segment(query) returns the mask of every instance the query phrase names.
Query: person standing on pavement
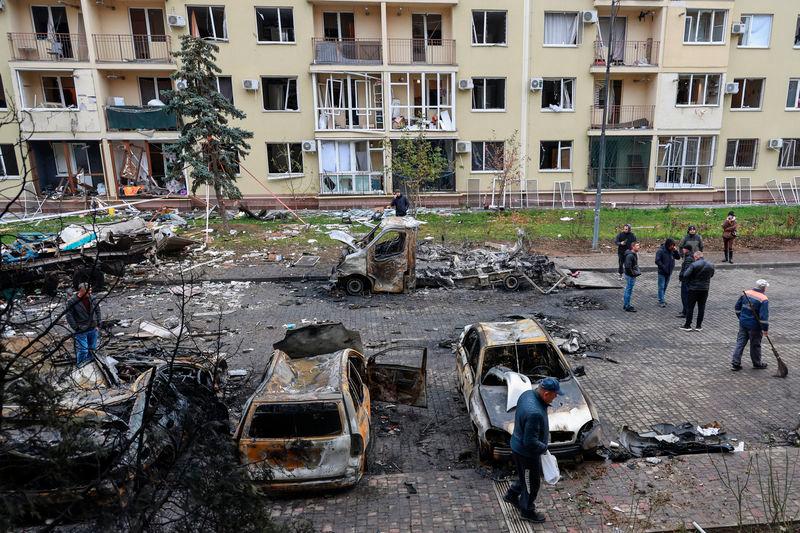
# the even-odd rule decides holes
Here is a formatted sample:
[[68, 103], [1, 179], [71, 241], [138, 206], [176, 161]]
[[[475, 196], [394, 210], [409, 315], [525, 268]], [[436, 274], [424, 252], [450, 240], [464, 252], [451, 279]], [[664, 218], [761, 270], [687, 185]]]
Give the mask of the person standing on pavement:
[[724, 258], [723, 262], [733, 263], [732, 259], [733, 257], [733, 242], [737, 236], [738, 224], [733, 211], [730, 211], [722, 225], [723, 233], [724, 254]]
[[542, 473], [541, 456], [547, 451], [549, 442], [549, 422], [547, 409], [558, 395], [562, 394], [558, 380], [552, 377], [544, 378], [536, 389], [525, 391], [519, 398], [516, 408], [514, 429], [511, 439], [512, 456], [517, 472], [518, 479], [512, 483], [505, 495], [504, 500], [518, 507], [522, 519], [535, 523], [544, 523], [545, 515], [535, 510], [535, 501], [539, 490]]
[[623, 301], [623, 309], [628, 312], [637, 312], [631, 302], [636, 278], [642, 274], [638, 266], [638, 252], [640, 248], [639, 242], [633, 241], [631, 249], [626, 252], [624, 263], [625, 287]]
[[680, 242], [678, 248], [682, 250], [685, 247], [690, 247], [692, 255], [695, 252], [704, 250], [703, 241], [701, 235], [698, 234], [696, 226], [690, 225], [687, 229], [687, 233]]
[[666, 307], [665, 295], [670, 278], [675, 266], [675, 260], [680, 258], [675, 242], [672, 238], [667, 238], [664, 243], [659, 249], [656, 254], [655, 261], [658, 271], [658, 299], [660, 307]]
[[76, 355], [76, 366], [81, 367], [94, 357], [99, 335], [99, 327], [101, 320], [101, 312], [99, 304], [93, 294], [90, 286], [86, 283], [80, 283], [77, 291], [68, 301], [66, 305], [66, 320], [73, 331]]
[[410, 205], [408, 198], [402, 194], [400, 190], [394, 190], [394, 196], [388, 208], [394, 208], [397, 216], [402, 217], [406, 216]]
[[681, 269], [679, 275], [679, 280], [681, 284], [681, 295], [682, 309], [681, 313], [676, 316], [679, 318], [685, 318], [686, 316], [688, 305], [688, 291], [689, 283], [684, 279], [684, 275], [689, 266], [693, 263], [694, 259], [690, 248], [685, 247], [681, 249], [681, 254], [683, 258]]
[[635, 234], [632, 233], [630, 224], [624, 224], [622, 232], [619, 233], [614, 240], [614, 244], [618, 247], [617, 251], [618, 255], [618, 275], [621, 280], [623, 276], [625, 256], [626, 252], [631, 249], [632, 244], [637, 240]]
[[688, 290], [687, 305], [685, 323], [680, 329], [684, 331], [693, 331], [691, 325], [695, 306], [696, 304], [698, 309], [696, 325], [694, 331], [702, 331], [702, 327], [710, 286], [710, 281], [715, 272], [715, 268], [713, 264], [705, 260], [703, 252], [698, 251], [693, 254], [694, 260], [683, 275], [684, 280], [688, 282]]
[[761, 352], [761, 344], [763, 336], [768, 336], [769, 322], [769, 312], [768, 299], [765, 293], [769, 283], [763, 279], [758, 279], [754, 288], [745, 292], [738, 300], [735, 306], [735, 311], [739, 321], [739, 328], [736, 345], [732, 353], [731, 370], [736, 371], [742, 370], [741, 360], [744, 349], [749, 339], [750, 345], [750, 356], [754, 370], [767, 368], [767, 363], [762, 361]]

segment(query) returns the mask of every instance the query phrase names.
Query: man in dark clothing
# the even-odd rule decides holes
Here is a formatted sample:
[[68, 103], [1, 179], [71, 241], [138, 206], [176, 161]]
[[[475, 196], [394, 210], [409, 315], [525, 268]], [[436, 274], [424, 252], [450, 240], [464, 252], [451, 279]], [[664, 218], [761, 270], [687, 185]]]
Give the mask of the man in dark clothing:
[[681, 269], [679, 275], [679, 280], [681, 283], [681, 292], [682, 312], [676, 317], [685, 319], [688, 306], [688, 281], [684, 280], [684, 275], [689, 266], [695, 261], [690, 248], [685, 247], [681, 249], [681, 254], [683, 258]]
[[642, 274], [638, 266], [638, 252], [641, 245], [637, 242], [633, 242], [630, 250], [626, 252], [624, 261], [625, 287], [623, 301], [623, 309], [628, 312], [636, 312], [636, 309], [631, 304], [632, 296], [636, 278]]
[[736, 346], [732, 354], [731, 368], [734, 372], [742, 369], [741, 360], [744, 349], [749, 339], [750, 343], [750, 356], [754, 369], [765, 369], [768, 365], [761, 359], [761, 342], [763, 336], [768, 336], [769, 322], [769, 314], [768, 299], [765, 292], [769, 284], [765, 279], [758, 279], [754, 289], [746, 291], [738, 300], [735, 306], [735, 311], [739, 321], [739, 328]]
[[680, 242], [678, 248], [682, 250], [685, 247], [690, 248], [692, 254], [695, 252], [704, 250], [703, 241], [701, 235], [698, 234], [696, 226], [690, 225], [687, 230], [687, 233]]
[[78, 287], [78, 291], [68, 301], [66, 307], [66, 318], [70, 327], [74, 332], [74, 338], [76, 354], [76, 366], [81, 367], [93, 357], [97, 346], [98, 334], [98, 328], [101, 321], [101, 313], [99, 305], [92, 293], [91, 287], [85, 283], [81, 283]]
[[680, 259], [680, 255], [676, 249], [676, 245], [673, 239], [667, 238], [664, 243], [659, 249], [656, 254], [655, 261], [658, 271], [658, 298], [660, 307], [666, 307], [665, 294], [673, 271], [675, 266], [675, 260]]
[[632, 245], [636, 240], [636, 236], [632, 233], [630, 224], [625, 224], [623, 227], [623, 231], [618, 234], [614, 240], [614, 244], [618, 246], [618, 273], [621, 280], [622, 278], [624, 270], [625, 253], [630, 250]]
[[394, 208], [397, 216], [403, 217], [407, 215], [408, 210], [410, 206], [410, 201], [398, 190], [394, 190], [394, 196], [389, 207]]
[[557, 379], [549, 377], [543, 380], [535, 390], [529, 390], [520, 395], [516, 408], [514, 429], [511, 439], [512, 456], [517, 470], [518, 478], [509, 488], [504, 498], [507, 502], [517, 505], [522, 519], [536, 523], [545, 522], [545, 516], [535, 510], [535, 502], [540, 485], [541, 472], [541, 455], [547, 451], [549, 440], [549, 422], [547, 409], [555, 398], [562, 393]]
[[710, 286], [710, 281], [715, 272], [715, 268], [713, 264], [705, 260], [703, 256], [703, 252], [698, 251], [693, 254], [694, 260], [689, 266], [683, 274], [683, 279], [688, 283], [688, 288], [687, 305], [685, 323], [680, 329], [684, 331], [693, 331], [691, 324], [695, 305], [697, 305], [698, 311], [695, 331], [702, 331], [702, 324], [704, 317], [706, 302], [708, 297]]

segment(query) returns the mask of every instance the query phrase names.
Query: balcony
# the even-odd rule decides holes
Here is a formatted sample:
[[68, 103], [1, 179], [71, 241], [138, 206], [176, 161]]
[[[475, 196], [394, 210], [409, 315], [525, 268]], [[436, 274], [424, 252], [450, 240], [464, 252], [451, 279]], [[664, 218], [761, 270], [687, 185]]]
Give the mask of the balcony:
[[455, 40], [431, 39], [389, 39], [389, 63], [393, 65], [414, 65], [418, 64], [435, 65], [456, 65], [456, 53]]
[[178, 125], [176, 117], [167, 111], [165, 107], [157, 106], [106, 106], [106, 112], [107, 126], [109, 130], [116, 131], [124, 131], [147, 130], [166, 131], [177, 130]]
[[[655, 105], [612, 105], [608, 107], [607, 129], [615, 130], [652, 129]], [[603, 106], [591, 106], [591, 129], [601, 129], [602, 124]]]
[[98, 62], [152, 63], [174, 63], [171, 53], [171, 40], [169, 35], [100, 34], [93, 35], [96, 58]]
[[62, 33], [8, 33], [11, 59], [23, 61], [44, 61], [65, 62], [88, 61], [88, 49], [86, 39], [82, 34]]
[[[649, 39], [644, 41], [626, 41], [616, 42], [611, 45], [611, 61], [612, 71], [614, 67], [634, 67], [639, 68], [658, 67], [659, 42]], [[608, 56], [609, 50], [608, 44], [601, 41], [595, 41], [594, 68], [600, 67], [600, 70], [604, 70]]]
[[382, 44], [380, 39], [346, 39], [334, 40], [323, 38], [312, 38], [314, 53], [314, 64], [326, 65], [331, 64], [364, 65], [382, 65]]

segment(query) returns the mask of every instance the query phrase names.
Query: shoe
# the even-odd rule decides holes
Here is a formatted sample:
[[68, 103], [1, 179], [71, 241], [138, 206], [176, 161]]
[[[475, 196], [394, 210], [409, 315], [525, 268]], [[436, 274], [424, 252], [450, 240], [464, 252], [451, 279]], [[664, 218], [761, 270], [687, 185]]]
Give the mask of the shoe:
[[742, 370], [742, 366], [739, 364], [740, 365], [735, 364], [731, 364], [731, 370], [734, 371], [738, 371]]
[[546, 519], [544, 514], [536, 511], [528, 512], [524, 511], [520, 511], [520, 516], [522, 520], [534, 523], [545, 523]]
[[728, 262], [729, 264], [733, 264], [733, 259], [732, 261], [733, 256], [733, 252], [731, 251], [729, 254]]
[[681, 313], [677, 315], [676, 314], [676, 318], [686, 318], [686, 314], [685, 313]]
[[696, 327], [695, 326], [694, 331], [701, 332], [703, 331], [702, 327]]
[[660, 302], [659, 305], [661, 308], [665, 308], [666, 307], [666, 303], [664, 302]]
[[515, 495], [508, 492], [504, 495], [503, 500], [508, 503], [515, 506], [518, 505], [519, 495]]
[[755, 369], [766, 369], [768, 366], [768, 364], [763, 362], [762, 363], [754, 364], [753, 367]]
[[624, 310], [628, 312], [637, 312], [637, 310], [632, 306], [625, 308]]
[[681, 326], [679, 329], [686, 332], [690, 332], [694, 330], [690, 327], [685, 326]]

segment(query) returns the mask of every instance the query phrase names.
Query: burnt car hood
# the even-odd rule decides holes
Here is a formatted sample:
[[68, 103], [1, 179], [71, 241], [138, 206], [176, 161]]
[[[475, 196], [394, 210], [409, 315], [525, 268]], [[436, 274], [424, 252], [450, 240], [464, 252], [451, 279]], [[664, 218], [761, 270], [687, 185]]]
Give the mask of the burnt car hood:
[[[550, 431], [571, 431], [577, 433], [584, 424], [593, 418], [588, 404], [574, 377], [560, 381], [560, 385], [563, 395], [556, 398], [548, 410]], [[477, 387], [491, 426], [513, 433], [516, 408], [506, 412], [506, 405], [508, 390], [506, 385], [486, 385], [482, 384]]]

